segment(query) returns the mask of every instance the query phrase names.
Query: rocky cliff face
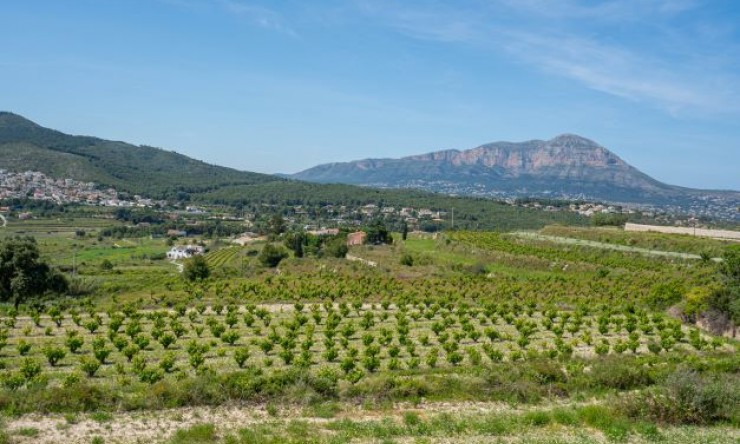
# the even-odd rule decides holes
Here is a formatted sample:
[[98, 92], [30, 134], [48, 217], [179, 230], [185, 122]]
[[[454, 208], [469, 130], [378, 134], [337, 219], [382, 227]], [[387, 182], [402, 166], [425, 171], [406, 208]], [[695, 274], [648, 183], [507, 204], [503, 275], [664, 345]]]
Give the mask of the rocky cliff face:
[[478, 165], [490, 168], [500, 167], [507, 170], [508, 175], [515, 177], [519, 175], [532, 173], [554, 167], [599, 168], [630, 168], [623, 160], [606, 149], [587, 139], [574, 135], [561, 135], [549, 141], [531, 141], [518, 144], [501, 142], [485, 145], [465, 151], [450, 150], [403, 158], [404, 160], [424, 162], [425, 161], [445, 161], [455, 166], [468, 165]]
[[296, 179], [319, 182], [331, 182], [393, 187], [413, 187], [460, 194], [492, 194], [543, 195], [563, 197], [583, 197], [615, 201], [653, 201], [680, 198], [681, 194], [690, 190], [668, 185], [653, 179], [625, 162], [615, 154], [595, 142], [577, 135], [565, 134], [546, 141], [534, 140], [519, 143], [499, 142], [484, 145], [468, 150], [448, 150], [396, 159], [369, 159], [352, 162], [321, 165], [293, 175]]

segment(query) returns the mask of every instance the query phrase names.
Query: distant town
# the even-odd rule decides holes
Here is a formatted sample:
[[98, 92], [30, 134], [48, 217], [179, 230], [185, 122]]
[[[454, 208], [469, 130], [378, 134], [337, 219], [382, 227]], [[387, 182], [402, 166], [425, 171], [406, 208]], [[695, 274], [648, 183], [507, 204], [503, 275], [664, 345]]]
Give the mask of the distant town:
[[[85, 182], [67, 178], [52, 178], [39, 171], [11, 172], [0, 168], [0, 200], [25, 199], [50, 202], [61, 205], [70, 204], [127, 208], [171, 208], [173, 203], [162, 200], [154, 200], [143, 196], [120, 193], [114, 188], [101, 186], [93, 182]], [[569, 211], [587, 217], [592, 217], [597, 214], [635, 216], [651, 219], [657, 223], [679, 226], [695, 226], [700, 219], [738, 220], [740, 216], [737, 209], [724, 202], [708, 201], [689, 208], [681, 207], [642, 205], [626, 203], [620, 204], [609, 204], [584, 201], [582, 196], [570, 196], [522, 198], [511, 193], [496, 193], [479, 191], [478, 196], [499, 199], [513, 206], [527, 207], [549, 212]], [[405, 222], [412, 229], [423, 229], [431, 224], [453, 223], [454, 210], [447, 211], [425, 208], [380, 206], [369, 203], [354, 207], [326, 205], [319, 210], [326, 217], [304, 226], [305, 230], [318, 230], [325, 224], [333, 226], [358, 225], [364, 220], [380, 217]], [[292, 223], [310, 221], [310, 208], [295, 205], [286, 221]], [[208, 216], [211, 212], [207, 206], [186, 206], [185, 214]], [[248, 228], [256, 217], [254, 213], [245, 213], [238, 216], [228, 215], [225, 220], [244, 220]], [[17, 216], [22, 219], [32, 217], [32, 213], [24, 212]], [[579, 200], [579, 203], [568, 203], [568, 200]]]
[[[609, 205], [603, 205], [597, 210], [593, 210], [593, 206], [599, 206], [596, 199], [586, 193], [570, 194], [555, 191], [549, 192], [531, 193], [524, 191], [507, 191], [493, 190], [482, 184], [476, 186], [462, 185], [456, 182], [446, 181], [437, 181], [415, 180], [404, 184], [404, 187], [413, 188], [455, 196], [471, 196], [496, 199], [512, 203], [526, 196], [536, 199], [545, 200], [593, 202], [582, 209], [570, 206], [570, 210], [589, 216], [595, 211], [600, 212], [612, 212], [617, 211], [632, 214], [639, 212], [648, 217], [666, 215], [676, 217], [686, 216], [736, 222], [740, 221], [740, 209], [736, 206], [738, 201], [714, 194], [708, 194], [689, 199], [679, 204], [666, 203], [661, 205], [627, 202], [613, 202]], [[390, 189], [398, 187], [383, 183], [372, 183], [367, 186]]]
[[167, 205], [167, 201], [157, 201], [136, 195], [128, 199], [121, 199], [118, 192], [113, 188], [104, 188], [93, 182], [83, 182], [68, 178], [52, 178], [39, 171], [29, 171], [18, 173], [1, 169], [0, 174], [0, 199], [25, 199], [49, 201], [59, 204], [71, 203], [119, 207], [150, 207]]

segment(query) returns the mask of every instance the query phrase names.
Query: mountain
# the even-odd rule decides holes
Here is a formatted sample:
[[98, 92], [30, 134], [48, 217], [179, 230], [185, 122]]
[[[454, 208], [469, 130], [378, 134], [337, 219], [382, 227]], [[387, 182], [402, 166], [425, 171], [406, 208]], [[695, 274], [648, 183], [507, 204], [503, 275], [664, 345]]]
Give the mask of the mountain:
[[551, 197], [573, 199], [582, 198], [615, 202], [690, 206], [706, 198], [739, 203], [740, 193], [733, 191], [702, 191], [665, 184], [650, 177], [627, 163], [603, 146], [578, 135], [564, 134], [547, 141], [533, 140], [519, 143], [503, 142], [490, 143], [466, 151], [448, 150], [396, 159], [369, 159], [350, 162], [323, 164], [289, 176], [296, 179], [324, 183], [342, 183], [382, 187], [409, 187], [446, 193], [470, 195]]
[[[299, 210], [310, 208], [315, 215], [334, 207], [351, 212], [360, 206], [372, 203], [380, 207], [406, 207], [427, 208], [439, 211], [454, 208], [456, 227], [474, 229], [536, 229], [551, 223], [583, 224], [589, 221], [574, 213], [565, 211], [553, 213], [507, 205], [490, 199], [453, 197], [416, 190], [384, 190], [340, 184], [318, 184], [286, 179], [275, 176], [241, 171], [205, 163], [171, 151], [93, 137], [68, 135], [39, 125], [21, 116], [7, 112], [0, 112], [0, 169], [17, 172], [39, 171], [57, 179], [66, 178], [94, 182], [103, 186], [111, 186], [121, 191], [153, 198], [175, 201], [188, 200], [196, 204], [225, 205], [241, 211], [262, 215], [279, 213], [299, 219]], [[347, 223], [357, 222], [354, 214], [346, 216]], [[341, 213], [322, 216], [336, 220]], [[303, 223], [316, 223], [314, 219]]]
[[174, 152], [147, 146], [138, 146], [122, 142], [106, 140], [94, 137], [69, 135], [43, 127], [21, 116], [8, 112], [0, 112], [0, 168], [13, 171], [40, 171], [54, 178], [71, 178], [84, 181], [90, 181], [134, 194], [140, 194], [156, 198], [175, 198], [179, 195], [208, 192], [225, 186], [246, 185], [279, 181], [275, 176], [241, 171], [205, 163]]

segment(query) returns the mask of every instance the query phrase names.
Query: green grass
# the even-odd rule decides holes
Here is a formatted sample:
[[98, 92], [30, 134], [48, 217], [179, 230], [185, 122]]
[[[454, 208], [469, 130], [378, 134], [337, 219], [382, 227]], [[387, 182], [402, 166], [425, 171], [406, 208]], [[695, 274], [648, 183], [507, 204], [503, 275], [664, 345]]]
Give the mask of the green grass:
[[[737, 342], [725, 339], [712, 350], [712, 336], [699, 332], [699, 350], [690, 339], [697, 330], [648, 307], [653, 286], [668, 282], [680, 289], [709, 288], [717, 283], [715, 264], [701, 261], [670, 260], [518, 238], [494, 233], [455, 232], [431, 238], [413, 238], [388, 246], [353, 247], [351, 254], [379, 263], [376, 268], [335, 258], [288, 258], [276, 270], [260, 267], [246, 249], [213, 241], [207, 258], [214, 277], [205, 283], [187, 284], [169, 262], [150, 258], [169, 249], [164, 239], [100, 239], [94, 233], [105, 225], [88, 224], [89, 235], [76, 237], [65, 221], [34, 224], [44, 256], [69, 272], [74, 257], [77, 278], [90, 285], [83, 297], [52, 301], [61, 308], [60, 327], [51, 318], [48, 303], [35, 323], [29, 306], [14, 314], [9, 306], [0, 306], [0, 326], [8, 335], [0, 354], [0, 410], [10, 417], [32, 412], [68, 414], [71, 422], [79, 421], [81, 411], [107, 428], [118, 412], [232, 404], [268, 406], [269, 418], [253, 426], [224, 428], [221, 424], [200, 424], [179, 431], [169, 442], [239, 443], [246, 442], [435, 442], [449, 438], [454, 442], [590, 442], [595, 439], [616, 442], [728, 442], [728, 437], [706, 426], [690, 428], [681, 424], [700, 419], [723, 428], [733, 423], [724, 410], [731, 397], [713, 397], [716, 385], [737, 386]], [[696, 393], [719, 406], [718, 411], [681, 416], [667, 405], [649, 404], [656, 399], [680, 400], [667, 381], [687, 370], [696, 374]], [[398, 412], [394, 404], [435, 402], [497, 401], [513, 406], [504, 413], [443, 414], [426, 410]], [[85, 376], [80, 360], [95, 360], [94, 342], [111, 351], [93, 377]], [[135, 342], [132, 336], [149, 342], [131, 362], [115, 345], [117, 341]], [[375, 420], [345, 414], [347, 405], [387, 410]], [[637, 352], [616, 350], [628, 338], [627, 323], [635, 320]], [[67, 354], [52, 368], [43, 350], [51, 345], [65, 349]], [[76, 354], [67, 349], [66, 337], [73, 330], [85, 341]], [[235, 343], [230, 346], [211, 325], [221, 325]], [[177, 332], [182, 336], [166, 346], [156, 339]], [[647, 343], [664, 343], [671, 351], [650, 352]], [[193, 361], [190, 343], [206, 348]], [[413, 267], [399, 263], [403, 254], [413, 255]], [[235, 356], [249, 350], [242, 370]], [[608, 231], [582, 231], [590, 236], [611, 236]], [[126, 330], [138, 321], [141, 331], [130, 336]], [[377, 362], [366, 358], [378, 345]], [[93, 333], [87, 329], [93, 319], [100, 321]], [[233, 327], [227, 326], [230, 311], [237, 319]], [[111, 334], [114, 316], [123, 321]], [[327, 349], [337, 350], [335, 359], [328, 358]], [[355, 364], [353, 371], [344, 367], [343, 361]], [[665, 426], [667, 415], [675, 426]], [[101, 267], [108, 260], [114, 268]], [[633, 403], [620, 403], [627, 396]]]
[[556, 226], [548, 226], [540, 230], [542, 234], [614, 244], [655, 250], [688, 253], [699, 255], [705, 253], [712, 257], [717, 257], [721, 256], [723, 249], [735, 242], [676, 234], [631, 232], [616, 228], [591, 228]]
[[16, 432], [17, 435], [30, 438], [34, 438], [38, 436], [40, 431], [36, 428], [32, 427], [23, 427], [25, 428], [18, 429]]
[[206, 444], [218, 442], [214, 424], [198, 424], [185, 429], [181, 429], [176, 432], [172, 439], [167, 442], [170, 444]]
[[613, 410], [602, 406], [586, 406], [554, 409], [538, 409], [522, 413], [478, 413], [472, 414], [426, 413], [423, 417], [413, 412], [406, 412], [399, 416], [387, 416], [372, 420], [360, 420], [344, 419], [326, 422], [309, 422], [301, 420], [271, 420], [242, 428], [235, 432], [226, 432], [222, 438], [217, 437], [211, 425], [199, 425], [178, 431], [170, 442], [223, 443], [245, 444], [262, 443], [311, 443], [322, 444], [354, 442], [359, 443], [382, 442], [433, 442], [487, 442], [566, 443], [599, 442], [660, 442], [679, 443], [706, 442], [731, 443], [738, 435], [722, 429], [715, 430], [688, 427], [676, 428], [661, 428], [652, 423], [633, 421], [623, 417]]

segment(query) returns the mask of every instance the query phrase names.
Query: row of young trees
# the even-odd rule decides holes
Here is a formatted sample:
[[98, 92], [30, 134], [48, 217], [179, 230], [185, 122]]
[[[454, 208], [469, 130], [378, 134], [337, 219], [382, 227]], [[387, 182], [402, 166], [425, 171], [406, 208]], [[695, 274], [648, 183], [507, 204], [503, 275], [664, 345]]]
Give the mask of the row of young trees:
[[[13, 342], [18, 353], [3, 351], [7, 371], [0, 372], [0, 384], [15, 390], [41, 373], [39, 358], [45, 358], [50, 367], [64, 366], [74, 371], [70, 363], [78, 362], [77, 369], [93, 378], [101, 368], [108, 368], [104, 377], [111, 377], [111, 366], [117, 375], [134, 374], [143, 382], [154, 383], [173, 371], [182, 378], [191, 370], [197, 373], [213, 365], [220, 369], [249, 366], [266, 369], [281, 364], [298, 368], [332, 366], [342, 370], [347, 380], [356, 382], [365, 371], [416, 369], [423, 365], [433, 369], [445, 361], [454, 367], [466, 362], [471, 365], [544, 358], [566, 361], [575, 355], [639, 354], [647, 351], [655, 355], [672, 350], [689, 353], [725, 346], [721, 339], [715, 337], [710, 343], [696, 328], [687, 332], [677, 320], [639, 310], [618, 310], [608, 307], [592, 312], [586, 305], [575, 311], [538, 307], [536, 303], [471, 305], [440, 300], [393, 305], [388, 300], [370, 306], [358, 300], [351, 303], [294, 304], [292, 309], [276, 312], [254, 304], [239, 305], [218, 303], [209, 307], [200, 302], [190, 309], [184, 302], [172, 310], [140, 311], [128, 303], [119, 311], [99, 313], [90, 308], [87, 313], [72, 309], [65, 312], [54, 306], [31, 317], [35, 327], [22, 320], [13, 312], [2, 318], [3, 327], [0, 331], [0, 351]], [[44, 339], [30, 341], [26, 339], [33, 329], [44, 328]]]

